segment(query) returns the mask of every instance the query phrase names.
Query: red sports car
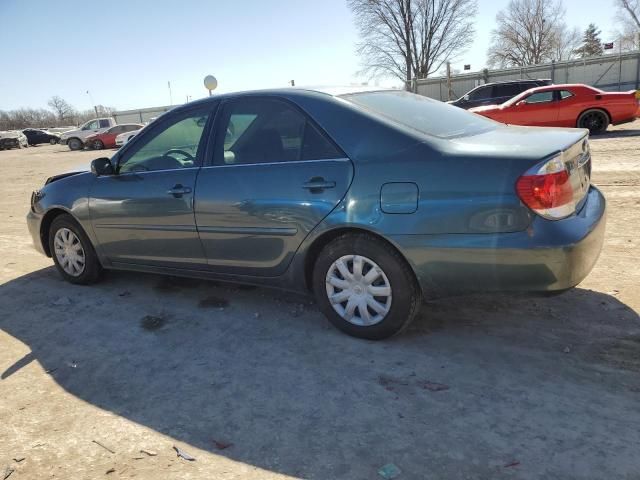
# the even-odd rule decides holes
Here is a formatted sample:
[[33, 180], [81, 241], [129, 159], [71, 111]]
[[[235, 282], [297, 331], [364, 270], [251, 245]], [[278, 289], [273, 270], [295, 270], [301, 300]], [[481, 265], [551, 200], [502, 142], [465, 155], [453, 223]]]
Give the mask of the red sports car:
[[618, 92], [606, 92], [583, 84], [566, 84], [539, 87], [530, 89], [502, 104], [473, 108], [468, 110], [506, 124], [534, 126], [573, 127], [589, 129], [591, 134], [603, 133], [608, 126], [632, 121], [640, 115], [640, 91]]
[[85, 147], [92, 149], [116, 148], [115, 140], [118, 135], [127, 132], [138, 130], [144, 127], [140, 124], [119, 124], [103, 132], [87, 137], [85, 141]]

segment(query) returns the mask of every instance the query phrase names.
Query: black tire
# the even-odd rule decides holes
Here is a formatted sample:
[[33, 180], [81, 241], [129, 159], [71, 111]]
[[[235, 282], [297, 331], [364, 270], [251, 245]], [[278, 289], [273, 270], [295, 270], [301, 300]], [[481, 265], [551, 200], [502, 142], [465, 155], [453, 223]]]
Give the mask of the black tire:
[[100, 140], [94, 140], [91, 145], [92, 149], [96, 150], [100, 150], [104, 149], [104, 143]]
[[[97, 282], [100, 278], [103, 270], [94, 248], [86, 234], [76, 220], [70, 214], [61, 214], [54, 219], [50, 227], [48, 237], [49, 248], [56, 267], [61, 276], [67, 281], [74, 284], [87, 285]], [[54, 242], [56, 233], [62, 229], [68, 229], [76, 236], [79, 241], [84, 252], [84, 268], [80, 274], [74, 276], [66, 272], [60, 262], [56, 253]]]
[[[348, 335], [369, 340], [382, 340], [402, 332], [415, 317], [421, 304], [422, 294], [412, 270], [405, 260], [392, 246], [370, 234], [345, 234], [332, 241], [322, 249], [316, 260], [313, 272], [313, 289], [319, 308], [333, 325]], [[357, 325], [343, 318], [333, 307], [328, 296], [326, 282], [327, 274], [336, 260], [349, 255], [358, 255], [375, 262], [386, 276], [391, 289], [390, 307], [387, 313], [379, 322], [369, 326]]]
[[82, 149], [84, 145], [83, 144], [79, 139], [75, 138], [70, 138], [67, 142], [69, 149], [74, 151]]
[[607, 113], [598, 109], [590, 109], [582, 113], [579, 117], [577, 123], [578, 128], [587, 128], [591, 135], [596, 135], [606, 131], [610, 122]]

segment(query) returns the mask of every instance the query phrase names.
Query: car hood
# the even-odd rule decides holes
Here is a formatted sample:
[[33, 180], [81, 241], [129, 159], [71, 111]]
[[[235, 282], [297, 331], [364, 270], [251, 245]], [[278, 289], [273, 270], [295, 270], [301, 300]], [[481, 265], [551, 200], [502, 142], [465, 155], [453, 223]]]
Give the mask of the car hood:
[[66, 138], [79, 133], [82, 130], [78, 129], [73, 129], [75, 130], [71, 130], [63, 132], [60, 136], [62, 138]]
[[0, 132], [0, 138], [19, 138], [25, 135], [21, 132], [7, 131], [3, 131], [5, 132]]
[[467, 111], [475, 113], [484, 112], [495, 110], [500, 110], [500, 105], [494, 105], [496, 104], [492, 105], [483, 106], [475, 107], [471, 108]]
[[518, 158], [537, 160], [543, 159], [567, 148], [588, 136], [588, 129], [566, 128], [534, 127], [509, 126], [497, 123], [497, 128], [474, 135], [454, 138], [448, 141], [449, 146], [443, 147], [453, 154], [475, 156]]

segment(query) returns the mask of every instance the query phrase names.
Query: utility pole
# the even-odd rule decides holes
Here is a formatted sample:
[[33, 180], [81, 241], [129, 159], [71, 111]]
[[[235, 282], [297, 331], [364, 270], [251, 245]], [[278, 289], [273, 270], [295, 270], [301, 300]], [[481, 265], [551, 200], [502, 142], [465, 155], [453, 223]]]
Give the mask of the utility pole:
[[619, 92], [621, 88], [622, 68], [622, 37], [618, 37], [619, 47], [619, 71], [618, 86], [618, 90]]
[[86, 91], [86, 92], [89, 97], [95, 112], [97, 118], [98, 115], [98, 111], [97, 106], [94, 101], [92, 96], [89, 90]]
[[170, 105], [172, 105], [173, 104], [172, 99], [172, 95], [170, 81], [166, 82], [168, 83], [168, 87], [170, 98]]
[[448, 100], [451, 101], [453, 95], [451, 79], [451, 66], [449, 61], [447, 61], [446, 66], [447, 82], [448, 96]]

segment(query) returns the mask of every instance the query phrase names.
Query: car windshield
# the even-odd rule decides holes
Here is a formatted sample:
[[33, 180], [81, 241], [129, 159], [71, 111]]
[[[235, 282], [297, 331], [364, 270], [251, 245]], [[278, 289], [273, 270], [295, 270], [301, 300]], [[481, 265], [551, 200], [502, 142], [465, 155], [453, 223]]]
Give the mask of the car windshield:
[[491, 120], [436, 100], [404, 91], [379, 91], [344, 95], [341, 97], [358, 106], [363, 107], [397, 123], [428, 135], [443, 138], [448, 138], [478, 134], [496, 127], [496, 123]]

